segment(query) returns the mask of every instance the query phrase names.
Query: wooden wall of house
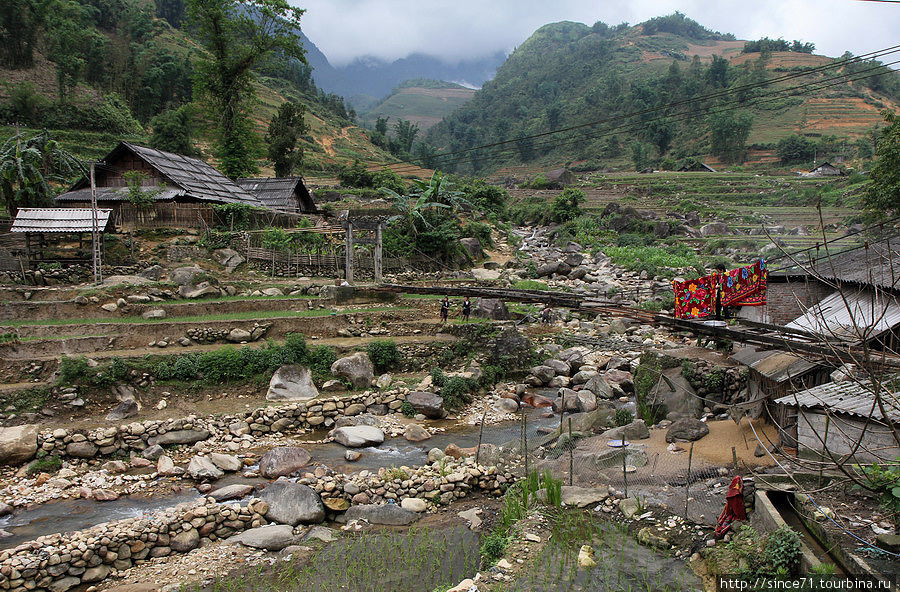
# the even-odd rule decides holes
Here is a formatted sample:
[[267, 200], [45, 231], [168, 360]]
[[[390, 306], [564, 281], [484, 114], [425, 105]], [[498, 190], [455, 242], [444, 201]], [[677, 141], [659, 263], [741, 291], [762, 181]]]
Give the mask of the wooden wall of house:
[[801, 456], [827, 459], [824, 453], [826, 447], [831, 454], [841, 457], [848, 457], [854, 452], [853, 459], [860, 462], [885, 461], [893, 461], [900, 456], [900, 452], [890, 426], [868, 422], [863, 418], [849, 414], [837, 413], [827, 414], [820, 410], [807, 408], [801, 408], [798, 413], [795, 408], [797, 415], [797, 436], [798, 452]]
[[134, 170], [144, 172], [147, 176], [142, 183], [143, 186], [155, 186], [160, 184], [164, 179], [144, 161], [133, 154], [127, 153], [113, 162], [108, 163], [109, 169], [102, 167], [98, 167], [95, 173], [96, 183], [98, 187], [123, 187], [127, 186], [124, 173]]

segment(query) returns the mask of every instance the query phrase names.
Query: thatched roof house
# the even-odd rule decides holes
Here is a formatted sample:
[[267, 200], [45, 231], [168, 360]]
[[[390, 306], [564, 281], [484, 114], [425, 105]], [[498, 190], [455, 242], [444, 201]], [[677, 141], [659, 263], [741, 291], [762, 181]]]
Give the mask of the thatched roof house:
[[317, 209], [314, 201], [303, 181], [302, 177], [286, 177], [284, 178], [243, 178], [237, 180], [237, 185], [255, 197], [266, 207], [273, 210], [292, 213], [316, 213]]

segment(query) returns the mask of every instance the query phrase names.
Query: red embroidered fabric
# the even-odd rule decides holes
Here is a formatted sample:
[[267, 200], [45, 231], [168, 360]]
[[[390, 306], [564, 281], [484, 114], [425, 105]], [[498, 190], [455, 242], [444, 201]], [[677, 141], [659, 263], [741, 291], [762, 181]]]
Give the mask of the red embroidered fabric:
[[717, 275], [716, 274], [696, 279], [672, 283], [675, 299], [675, 318], [692, 319], [704, 318], [715, 314], [715, 295]]
[[723, 277], [721, 302], [722, 306], [758, 306], [766, 304], [767, 281], [767, 268], [764, 260], [761, 259], [751, 265], [727, 271]]

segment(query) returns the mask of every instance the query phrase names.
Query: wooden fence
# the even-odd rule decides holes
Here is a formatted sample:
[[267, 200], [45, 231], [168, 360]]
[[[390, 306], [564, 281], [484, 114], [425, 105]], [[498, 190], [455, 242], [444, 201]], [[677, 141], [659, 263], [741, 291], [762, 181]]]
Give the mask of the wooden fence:
[[208, 204], [188, 204], [173, 202], [156, 202], [150, 207], [139, 207], [127, 202], [121, 202], [114, 206], [113, 216], [115, 225], [125, 228], [202, 228], [212, 226], [216, 217], [212, 206]]

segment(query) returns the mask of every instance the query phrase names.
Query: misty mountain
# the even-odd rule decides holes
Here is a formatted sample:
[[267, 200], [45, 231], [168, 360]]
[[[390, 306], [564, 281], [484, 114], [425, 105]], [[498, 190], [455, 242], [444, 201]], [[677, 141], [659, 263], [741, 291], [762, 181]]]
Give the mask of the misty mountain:
[[501, 52], [479, 59], [450, 63], [429, 55], [418, 53], [391, 62], [370, 56], [361, 57], [340, 68], [334, 67], [312, 41], [301, 33], [309, 64], [313, 67], [313, 78], [317, 86], [328, 92], [354, 98], [354, 103], [364, 100], [363, 96], [379, 99], [388, 95], [396, 87], [406, 80], [421, 78], [458, 83], [467, 86], [478, 87], [492, 78], [497, 69], [506, 59], [505, 53]]

